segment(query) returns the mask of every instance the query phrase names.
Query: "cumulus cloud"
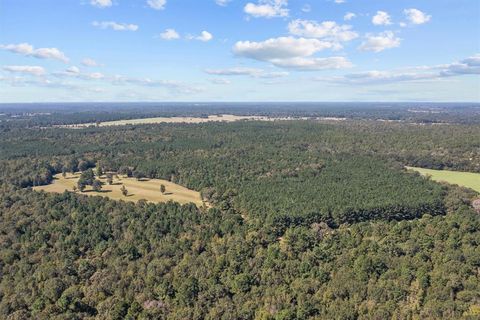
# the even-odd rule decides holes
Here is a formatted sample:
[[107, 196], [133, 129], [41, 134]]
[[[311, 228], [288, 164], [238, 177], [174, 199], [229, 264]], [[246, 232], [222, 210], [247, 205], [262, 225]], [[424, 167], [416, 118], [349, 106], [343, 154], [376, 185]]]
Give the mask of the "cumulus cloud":
[[271, 72], [256, 68], [236, 67], [237, 68], [217, 69], [206, 69], [205, 72], [210, 75], [227, 76], [249, 76], [255, 78], [278, 78], [288, 76], [288, 72]]
[[266, 18], [281, 17], [287, 17], [289, 14], [288, 4], [288, 0], [260, 0], [257, 4], [249, 2], [245, 5], [244, 10], [245, 13], [256, 18], [262, 17]]
[[153, 9], [158, 10], [164, 10], [167, 2], [166, 0], [147, 0], [147, 5]]
[[330, 48], [333, 46], [331, 42], [323, 41], [316, 39], [312, 39], [288, 37], [281, 37], [277, 38], [272, 38], [261, 42], [241, 41], [237, 42], [233, 47], [233, 51], [236, 55], [263, 61], [270, 61], [276, 59], [285, 59], [289, 58], [310, 56], [319, 51]]
[[406, 9], [405, 8], [404, 13], [407, 19], [410, 23], [418, 25], [421, 24], [427, 23], [431, 19], [431, 15], [428, 15], [423, 12], [419, 10], [414, 8], [409, 8], [411, 9]]
[[89, 67], [97, 67], [101, 65], [94, 60], [90, 58], [86, 58], [84, 59], [83, 59], [81, 63], [82, 63], [82, 65]]
[[348, 25], [339, 25], [333, 21], [326, 21], [319, 23], [315, 21], [307, 20], [302, 20], [298, 19], [289, 23], [288, 28], [290, 34], [310, 38], [314, 38], [323, 39], [337, 43], [339, 48], [339, 42], [345, 42], [350, 41], [358, 37], [358, 34], [356, 32], [352, 31], [352, 27]]
[[104, 8], [112, 6], [112, 0], [91, 0], [90, 3], [93, 6], [101, 8]]
[[356, 17], [356, 14], [351, 12], [347, 12], [344, 16], [343, 18], [345, 21], [349, 21]]
[[376, 15], [372, 17], [372, 23], [375, 25], [390, 25], [392, 24], [390, 15], [387, 12], [383, 11], [377, 11]]
[[133, 24], [119, 23], [112, 21], [103, 21], [101, 22], [95, 21], [91, 24], [95, 27], [97, 27], [101, 29], [111, 29], [115, 31], [136, 31], [139, 29], [138, 25]]
[[37, 76], [41, 76], [45, 75], [46, 72], [44, 68], [40, 66], [23, 66], [13, 65], [11, 66], [5, 66], [4, 65], [3, 70], [13, 73], [19, 73]]
[[392, 48], [399, 47], [401, 42], [401, 39], [395, 36], [395, 34], [391, 31], [387, 31], [377, 34], [367, 34], [364, 42], [360, 45], [359, 49], [363, 51], [367, 51], [380, 52], [384, 50]]
[[351, 63], [344, 57], [338, 57], [320, 58], [312, 57], [315, 53], [336, 46], [332, 42], [324, 41], [317, 39], [307, 38], [282, 37], [278, 38], [274, 38], [261, 42], [240, 41], [235, 44], [233, 48], [234, 55], [245, 57], [261, 61], [269, 62], [278, 67], [294, 69], [301, 71], [310, 71], [328, 69], [333, 69], [350, 67]]
[[169, 28], [171, 29], [166, 29], [165, 31], [160, 34], [160, 37], [165, 40], [170, 40], [179, 39], [180, 37], [180, 36], [176, 31], [176, 30]]
[[74, 74], [78, 74], [80, 73], [80, 69], [79, 68], [75, 66], [72, 66], [68, 68], [67, 67], [66, 72], [69, 73]]
[[213, 39], [213, 35], [207, 31], [202, 31], [200, 35], [197, 36], [187, 35], [187, 39], [192, 40], [197, 40], [205, 42], [207, 42]]
[[36, 49], [31, 45], [27, 43], [19, 43], [21, 44], [16, 44], [0, 45], [0, 48], [14, 53], [21, 54], [25, 56], [31, 56], [36, 58], [45, 59], [49, 59], [58, 60], [67, 63], [69, 60], [63, 52], [56, 48], [40, 48]]

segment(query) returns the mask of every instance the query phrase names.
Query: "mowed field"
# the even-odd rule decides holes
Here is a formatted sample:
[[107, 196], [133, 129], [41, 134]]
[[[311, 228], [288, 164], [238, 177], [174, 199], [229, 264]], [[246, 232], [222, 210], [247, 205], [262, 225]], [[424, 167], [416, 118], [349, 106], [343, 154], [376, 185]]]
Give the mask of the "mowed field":
[[224, 115], [210, 115], [207, 117], [162, 117], [146, 118], [110, 121], [95, 123], [88, 123], [64, 125], [60, 125], [56, 127], [76, 129], [80, 129], [95, 126], [105, 127], [112, 126], [134, 125], [168, 123], [178, 123], [193, 124], [213, 122], [224, 122], [247, 121], [281, 121], [304, 120], [335, 121], [343, 121], [347, 118], [323, 117], [312, 118], [308, 117], [278, 117], [256, 116], [245, 116], [222, 114]]
[[451, 184], [455, 184], [466, 187], [470, 188], [480, 193], [480, 173], [462, 172], [457, 171], [439, 170], [428, 169], [413, 167], [407, 167], [407, 169], [413, 170], [418, 172], [423, 175], [431, 176], [432, 180], [440, 182], [446, 182]]
[[[84, 192], [76, 191], [80, 194], [91, 196], [101, 196], [110, 198], [114, 200], [122, 200], [135, 202], [141, 199], [157, 203], [162, 202], [166, 202], [171, 200], [182, 204], [193, 203], [200, 207], [205, 203], [202, 200], [199, 192], [195, 191], [165, 180], [155, 179], [143, 179], [139, 181], [134, 178], [128, 178], [122, 175], [117, 178], [114, 174], [113, 184], [109, 185], [106, 181], [106, 177], [102, 176], [100, 180], [103, 184], [101, 192], [94, 192], [89, 185]], [[33, 189], [37, 191], [44, 191], [49, 192], [62, 193], [66, 190], [73, 191], [73, 187], [77, 185], [80, 173], [74, 174], [67, 174], [65, 178], [60, 174], [55, 175], [53, 183], [48, 185], [35, 187]], [[128, 195], [124, 196], [121, 191], [123, 185], [128, 191]], [[163, 195], [160, 191], [160, 186], [163, 184], [167, 190]]]
[[[231, 122], [243, 120], [259, 120], [268, 121], [268, 117], [252, 116], [221, 115], [211, 115], [207, 117], [159, 117], [149, 118], [133, 119], [112, 121], [100, 122], [98, 125], [101, 126], [111, 126], [132, 125], [145, 124], [168, 123], [195, 123], [218, 122]], [[93, 126], [97, 125], [96, 123], [86, 123], [82, 124], [66, 125], [62, 127], [73, 128], [81, 128]]]

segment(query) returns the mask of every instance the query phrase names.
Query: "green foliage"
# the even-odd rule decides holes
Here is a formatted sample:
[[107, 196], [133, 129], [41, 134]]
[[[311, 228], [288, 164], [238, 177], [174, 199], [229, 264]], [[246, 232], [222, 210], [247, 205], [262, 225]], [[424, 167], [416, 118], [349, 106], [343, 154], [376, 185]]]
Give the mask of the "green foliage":
[[[320, 225], [289, 227], [281, 239], [267, 237], [268, 229], [246, 224], [233, 212], [220, 212], [216, 209], [201, 211], [192, 205], [131, 203], [110, 201], [100, 197], [86, 197], [68, 193], [58, 195], [34, 193], [27, 191], [6, 191], [0, 195], [1, 210], [0, 231], [4, 236], [0, 249], [2, 260], [0, 318], [22, 312], [25, 318], [54, 318], [62, 314], [72, 319], [93, 317], [117, 319], [154, 318], [167, 319], [201, 318], [264, 318], [268, 319], [349, 318], [385, 318], [414, 316], [422, 319], [455, 318], [472, 311], [480, 296], [480, 284], [477, 270], [480, 265], [480, 218], [467, 206], [443, 216], [429, 216], [409, 221], [387, 221], [365, 222], [335, 229]], [[22, 207], [29, 208], [28, 213], [18, 206], [6, 207], [6, 199], [15, 197], [22, 199]]]
[[[393, 319], [476, 318], [480, 299], [480, 216], [471, 209], [470, 200], [477, 195], [470, 190], [440, 185], [404, 170], [403, 163], [478, 170], [479, 130], [474, 126], [420, 126], [359, 122], [327, 125], [313, 122], [208, 124], [204, 125], [165, 125], [77, 130], [54, 129], [4, 130], [0, 145], [0, 319]], [[169, 202], [161, 204], [123, 202], [66, 192], [62, 194], [37, 193], [25, 187], [49, 183], [54, 173], [83, 170], [78, 188], [90, 185], [100, 187], [93, 171], [94, 164], [100, 164], [103, 172], [116, 171], [139, 178], [152, 177], [168, 179], [199, 191], [214, 206], [209, 209]]]

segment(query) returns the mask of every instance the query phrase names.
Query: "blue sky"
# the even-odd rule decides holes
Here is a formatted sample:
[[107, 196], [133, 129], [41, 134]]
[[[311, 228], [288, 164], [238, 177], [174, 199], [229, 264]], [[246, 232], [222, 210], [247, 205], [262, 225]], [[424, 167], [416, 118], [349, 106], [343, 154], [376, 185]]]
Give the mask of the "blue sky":
[[480, 101], [480, 0], [470, 0], [259, 0], [0, 0], [0, 102], [99, 101]]

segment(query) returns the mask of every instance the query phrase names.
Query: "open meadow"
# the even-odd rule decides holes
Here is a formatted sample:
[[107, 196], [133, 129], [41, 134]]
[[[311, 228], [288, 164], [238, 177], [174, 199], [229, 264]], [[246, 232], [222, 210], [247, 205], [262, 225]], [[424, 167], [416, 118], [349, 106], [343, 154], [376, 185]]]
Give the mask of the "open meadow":
[[273, 121], [309, 120], [326, 121], [345, 121], [347, 118], [339, 117], [283, 117], [261, 116], [248, 116], [240, 115], [222, 114], [220, 115], [210, 115], [207, 117], [184, 117], [180, 116], [172, 117], [156, 117], [107, 121], [93, 123], [95, 122], [73, 124], [63, 125], [59, 125], [58, 127], [74, 129], [81, 129], [95, 126], [104, 127], [116, 126], [149, 124], [170, 123], [175, 123], [194, 124], [214, 122], [227, 122], [227, 123], [239, 121], [264, 121], [268, 122]]
[[144, 124], [173, 123], [186, 123], [191, 124], [211, 122], [231, 122], [243, 120], [259, 120], [268, 121], [269, 118], [265, 117], [255, 116], [248, 116], [226, 115], [210, 115], [207, 117], [161, 117], [145, 118], [122, 120], [99, 122], [101, 123], [90, 123], [67, 125], [61, 126], [68, 128], [82, 128], [94, 126], [99, 126], [103, 127], [108, 126], [137, 125]]
[[[173, 201], [183, 204], [192, 203], [200, 207], [204, 204], [199, 192], [192, 190], [166, 180], [156, 179], [143, 179], [139, 180], [118, 175], [113, 177], [113, 184], [109, 185], [105, 175], [99, 179], [102, 183], [102, 190], [98, 192], [94, 191], [89, 185], [83, 192], [77, 191], [80, 194], [91, 196], [100, 196], [107, 197], [114, 200], [122, 200], [136, 202], [142, 199], [152, 202], [158, 203], [162, 202]], [[65, 190], [70, 191], [74, 191], [74, 186], [76, 186], [81, 173], [69, 174], [64, 177], [60, 174], [55, 175], [52, 184], [35, 187], [33, 189], [37, 191], [41, 191], [59, 193], [63, 193]], [[125, 196], [123, 195], [121, 189], [123, 185], [129, 193]], [[159, 190], [162, 183], [165, 187], [165, 192], [163, 193]]]
[[462, 186], [470, 188], [480, 193], [480, 173], [462, 172], [458, 171], [440, 170], [429, 169], [414, 167], [407, 167], [407, 169], [416, 171], [425, 176], [431, 176], [432, 180], [440, 182], [445, 182]]

